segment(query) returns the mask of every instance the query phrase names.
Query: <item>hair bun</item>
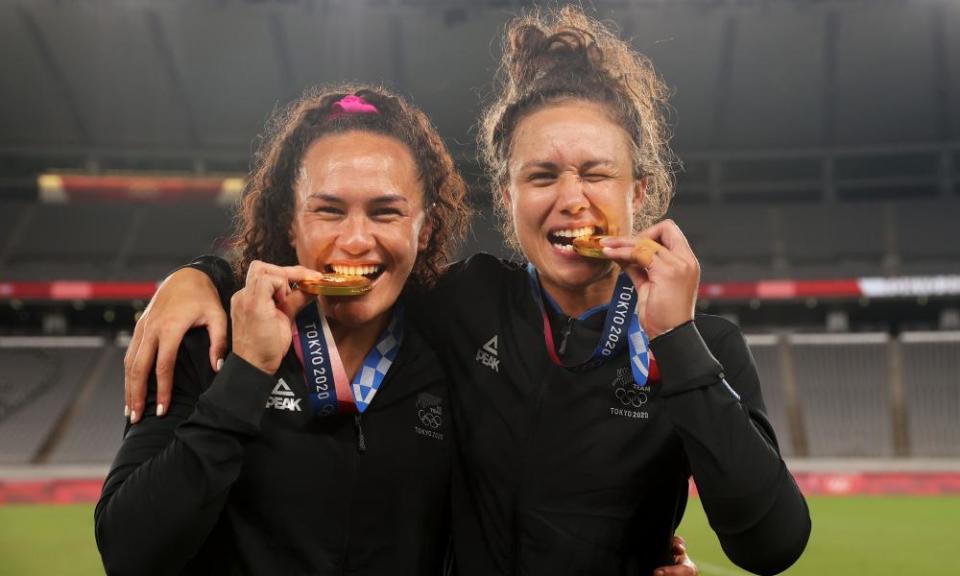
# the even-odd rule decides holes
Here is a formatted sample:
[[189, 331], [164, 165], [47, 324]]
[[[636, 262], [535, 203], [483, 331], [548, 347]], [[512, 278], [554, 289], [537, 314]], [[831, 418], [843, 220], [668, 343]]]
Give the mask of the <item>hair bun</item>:
[[603, 52], [590, 32], [569, 28], [562, 28], [549, 35], [539, 26], [532, 24], [525, 24], [512, 31], [508, 40], [506, 57], [508, 81], [516, 87], [523, 86], [534, 87], [543, 79], [559, 73], [564, 76], [575, 75], [593, 75], [604, 72]]
[[615, 124], [622, 127], [631, 140], [634, 177], [646, 181], [646, 194], [636, 213], [638, 229], [645, 228], [663, 216], [673, 191], [673, 154], [669, 147], [669, 130], [667, 123], [669, 90], [647, 58], [635, 52], [614, 28], [588, 15], [579, 6], [567, 5], [553, 10], [535, 9], [510, 21], [505, 28], [500, 66], [495, 80], [495, 92], [485, 106], [478, 133], [480, 150], [493, 186], [494, 206], [511, 242], [515, 239], [510, 212], [502, 194], [509, 181], [511, 145], [515, 130], [524, 117], [548, 105], [566, 100], [580, 100], [598, 104]]

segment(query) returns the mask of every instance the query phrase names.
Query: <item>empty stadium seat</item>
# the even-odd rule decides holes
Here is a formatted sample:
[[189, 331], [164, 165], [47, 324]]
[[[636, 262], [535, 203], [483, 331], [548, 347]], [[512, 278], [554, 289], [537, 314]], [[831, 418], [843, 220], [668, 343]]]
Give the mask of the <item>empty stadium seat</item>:
[[755, 336], [747, 335], [746, 339], [756, 364], [766, 409], [767, 416], [776, 433], [781, 455], [787, 457], [794, 455], [794, 442], [789, 425], [788, 406], [777, 335], [763, 335]]
[[11, 407], [0, 419], [0, 464], [21, 464], [32, 462], [67, 408], [75, 399], [77, 389], [88, 375], [94, 361], [100, 353], [100, 347], [56, 348], [38, 342], [35, 346], [10, 348], [6, 347], [0, 348], [0, 365], [3, 369], [0, 376], [4, 388], [18, 387], [24, 389], [21, 400]]
[[933, 333], [905, 333], [901, 335], [908, 434], [911, 455], [930, 457], [960, 457], [960, 333]]
[[134, 220], [136, 205], [107, 203], [85, 203], [81, 204], [37, 204], [29, 211], [24, 211], [23, 217], [30, 217], [18, 238], [13, 239], [3, 270], [4, 277], [11, 279], [47, 280], [60, 279], [103, 279], [111, 274], [121, 249], [127, 240]]
[[810, 457], [890, 457], [894, 455], [891, 417], [889, 367], [889, 337], [885, 334], [818, 334], [816, 335], [790, 335], [797, 391], [800, 402]]
[[83, 400], [60, 441], [48, 458], [47, 462], [52, 464], [67, 463], [108, 463], [112, 461], [118, 450], [123, 437], [125, 421], [122, 415], [124, 403], [123, 388], [123, 349], [110, 345], [104, 349], [109, 358], [104, 359], [105, 371], [93, 385], [92, 393]]
[[885, 225], [883, 204], [825, 204], [784, 206], [780, 208], [782, 235], [785, 255], [791, 264], [818, 263], [849, 259], [874, 261], [879, 265], [883, 258], [885, 250], [884, 229]]
[[958, 230], [958, 218], [960, 218], [960, 202], [953, 200], [929, 200], [894, 204], [896, 227], [897, 250], [901, 260], [900, 267], [903, 272], [909, 274], [935, 274], [960, 272], [960, 230]]
[[668, 216], [674, 219], [684, 233], [698, 257], [706, 262], [719, 263], [750, 261], [770, 266], [776, 245], [770, 208], [765, 205], [709, 205], [675, 206], [670, 209]]
[[9, 241], [19, 219], [22, 213], [29, 205], [22, 203], [4, 202], [0, 204], [0, 255], [2, 255]]
[[200, 203], [176, 203], [146, 206], [141, 223], [124, 264], [118, 274], [125, 279], [154, 279], [161, 278], [174, 268], [187, 262], [200, 254], [222, 252], [231, 231], [231, 209], [220, 205]]

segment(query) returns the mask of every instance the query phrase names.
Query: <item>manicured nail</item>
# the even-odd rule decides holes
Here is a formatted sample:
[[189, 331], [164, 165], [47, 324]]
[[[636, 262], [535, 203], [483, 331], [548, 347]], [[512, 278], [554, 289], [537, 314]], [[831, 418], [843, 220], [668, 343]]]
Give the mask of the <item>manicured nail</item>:
[[219, 372], [222, 368], [224, 363], [224, 359], [222, 358], [218, 358], [220, 359], [217, 359], [216, 367], [216, 371]]
[[124, 417], [127, 418], [130, 416], [130, 410], [129, 406], [125, 404], [124, 409]]
[[164, 404], [161, 403], [157, 405], [156, 410], [156, 414], [159, 418], [163, 416], [165, 412], [165, 408]]
[[137, 413], [134, 409], [130, 414], [130, 419], [131, 423], [136, 423], [137, 421]]

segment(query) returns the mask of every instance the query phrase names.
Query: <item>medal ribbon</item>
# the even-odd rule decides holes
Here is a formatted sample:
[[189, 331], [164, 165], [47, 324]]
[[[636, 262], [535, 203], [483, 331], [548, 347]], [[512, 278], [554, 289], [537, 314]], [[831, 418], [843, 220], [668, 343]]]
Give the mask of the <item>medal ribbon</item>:
[[326, 416], [340, 412], [347, 413], [364, 412], [370, 404], [396, 357], [403, 339], [403, 307], [399, 302], [395, 305], [390, 323], [366, 356], [352, 383], [348, 381], [346, 371], [337, 349], [328, 323], [318, 303], [308, 306], [296, 316], [294, 339], [295, 351], [303, 366], [304, 380], [308, 388], [311, 404], [316, 415]]
[[536, 269], [531, 262], [527, 267], [534, 299], [542, 313], [545, 342], [549, 356], [554, 363], [570, 370], [583, 371], [597, 367], [618, 354], [623, 349], [625, 341], [629, 348], [630, 356], [630, 367], [637, 387], [644, 386], [648, 379], [651, 369], [650, 363], [649, 340], [647, 335], [640, 325], [636, 309], [638, 295], [635, 287], [627, 274], [622, 272], [618, 277], [614, 292], [607, 310], [607, 314], [598, 344], [589, 358], [582, 362], [570, 365], [564, 364], [557, 353], [547, 312], [543, 300], [543, 294]]

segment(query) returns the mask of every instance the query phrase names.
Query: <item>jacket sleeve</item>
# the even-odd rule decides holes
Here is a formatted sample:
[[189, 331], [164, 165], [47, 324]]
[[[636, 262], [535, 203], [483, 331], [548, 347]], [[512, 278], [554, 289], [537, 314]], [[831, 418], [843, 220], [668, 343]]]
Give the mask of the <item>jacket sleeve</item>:
[[155, 400], [155, 380], [150, 383], [148, 407], [142, 422], [128, 428], [120, 449], [105, 481], [103, 491], [95, 510], [95, 534], [106, 572], [110, 574], [178, 574], [196, 554], [218, 521], [230, 489], [240, 473], [245, 445], [259, 434], [261, 416], [273, 384], [272, 378], [233, 354], [229, 355], [221, 371], [207, 388], [203, 383], [213, 378], [205, 360], [207, 345], [203, 331], [193, 331], [181, 347], [175, 370], [173, 400], [168, 414], [163, 418], [150, 417], [152, 404]]
[[221, 257], [214, 255], [202, 255], [180, 268], [189, 267], [200, 271], [204, 273], [209, 277], [216, 287], [221, 300], [222, 306], [227, 310], [229, 301], [232, 296], [239, 288], [238, 284], [231, 267], [229, 263]]
[[759, 574], [774, 574], [784, 571], [800, 557], [809, 538], [811, 523], [805, 500], [780, 456], [773, 430], [765, 415], [757, 371], [746, 343], [736, 326], [728, 325], [707, 345], [693, 321], [654, 340], [651, 347], [661, 372], [662, 395], [670, 418], [682, 440], [705, 512], [727, 556], [741, 568]]

